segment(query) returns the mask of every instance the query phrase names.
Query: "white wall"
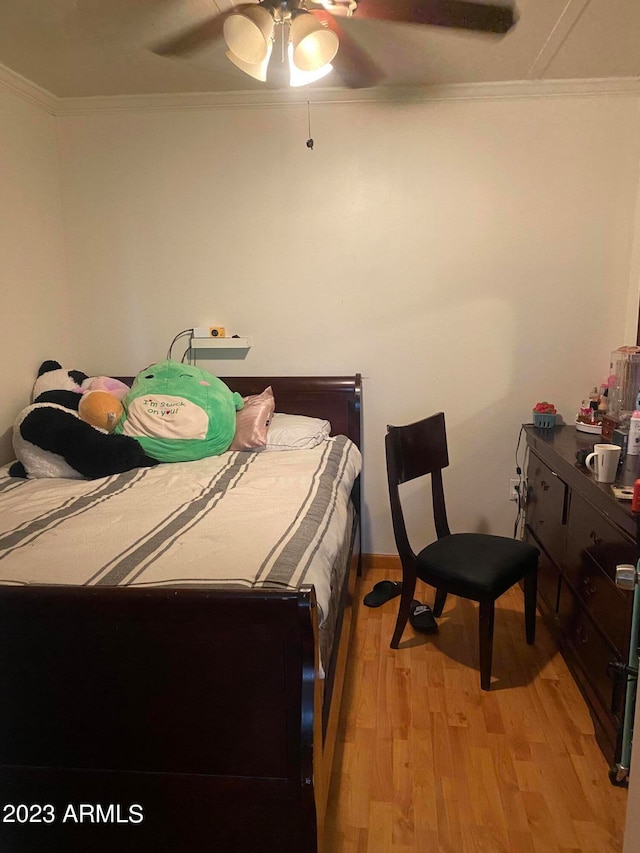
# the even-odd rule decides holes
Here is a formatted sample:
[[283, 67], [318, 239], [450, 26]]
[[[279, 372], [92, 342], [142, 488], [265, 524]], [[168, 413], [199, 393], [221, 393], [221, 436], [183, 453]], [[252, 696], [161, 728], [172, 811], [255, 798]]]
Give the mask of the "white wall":
[[447, 413], [452, 463], [447, 479], [452, 527], [511, 533], [515, 507], [506, 500], [519, 430], [537, 400], [551, 399], [569, 422], [589, 389], [607, 376], [610, 351], [627, 340], [629, 304], [638, 284], [630, 281], [640, 142], [637, 103], [628, 97], [556, 97], [397, 104], [314, 104], [310, 110], [315, 149], [307, 150], [307, 106], [121, 112], [60, 118], [62, 182], [77, 344], [83, 367], [93, 372], [132, 373], [165, 356], [169, 341], [179, 330], [197, 324], [223, 324], [232, 332], [252, 336], [254, 345], [245, 360], [199, 361], [215, 373], [364, 373], [366, 551], [394, 552], [384, 477], [383, 437], [386, 423], [404, 423], [440, 409]]
[[0, 300], [2, 324], [0, 351], [3, 368], [0, 374], [0, 396], [3, 401], [0, 417], [0, 463], [12, 459], [11, 428], [16, 414], [26, 404], [40, 363], [48, 357], [66, 359], [70, 351], [69, 327], [70, 321], [61, 220], [58, 164], [56, 148], [55, 119], [39, 106], [33, 105], [20, 96], [0, 87], [0, 256]]

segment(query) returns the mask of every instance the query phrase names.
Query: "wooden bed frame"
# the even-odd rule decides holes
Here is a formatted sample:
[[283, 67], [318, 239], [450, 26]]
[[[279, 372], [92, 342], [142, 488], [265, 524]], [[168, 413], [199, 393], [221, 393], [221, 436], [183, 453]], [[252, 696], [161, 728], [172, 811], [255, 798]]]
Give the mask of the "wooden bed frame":
[[[360, 550], [358, 511], [352, 529], [352, 545], [331, 661], [325, 663], [326, 679], [317, 678], [317, 610], [312, 587], [295, 591], [218, 589], [210, 590], [116, 587], [0, 586], [0, 849], [17, 853], [113, 853], [118, 850], [139, 853], [236, 853], [277, 850], [281, 853], [312, 853], [318, 849], [329, 785], [352, 622], [353, 603]], [[333, 434], [344, 433], [360, 445], [361, 388], [359, 377], [228, 377], [225, 382], [243, 395], [261, 392], [269, 384], [273, 386], [277, 411], [325, 417], [331, 421]], [[354, 504], [359, 510], [359, 482], [354, 488]]]

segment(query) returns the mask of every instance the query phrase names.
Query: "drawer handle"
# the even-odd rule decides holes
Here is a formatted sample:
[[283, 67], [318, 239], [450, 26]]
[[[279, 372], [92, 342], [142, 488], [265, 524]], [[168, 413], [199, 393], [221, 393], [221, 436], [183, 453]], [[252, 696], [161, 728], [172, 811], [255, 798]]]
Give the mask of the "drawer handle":
[[589, 596], [593, 595], [596, 591], [596, 587], [591, 583], [591, 579], [588, 575], [583, 581], [584, 592], [585, 596]]
[[603, 543], [603, 538], [598, 536], [594, 530], [593, 529], [590, 533], [590, 537], [593, 542], [595, 545], [599, 545]]

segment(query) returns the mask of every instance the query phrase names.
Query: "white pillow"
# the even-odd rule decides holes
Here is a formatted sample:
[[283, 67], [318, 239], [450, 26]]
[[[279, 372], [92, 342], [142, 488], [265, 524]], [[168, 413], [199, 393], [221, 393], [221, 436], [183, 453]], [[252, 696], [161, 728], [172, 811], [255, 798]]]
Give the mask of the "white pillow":
[[268, 427], [266, 451], [273, 451], [303, 449], [311, 449], [327, 439], [331, 431], [331, 424], [326, 420], [299, 415], [284, 414], [275, 412]]

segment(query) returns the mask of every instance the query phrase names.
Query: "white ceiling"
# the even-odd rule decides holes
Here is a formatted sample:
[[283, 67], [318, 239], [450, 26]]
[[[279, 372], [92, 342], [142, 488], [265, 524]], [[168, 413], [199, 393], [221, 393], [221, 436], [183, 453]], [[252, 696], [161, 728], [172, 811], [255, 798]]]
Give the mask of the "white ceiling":
[[[274, 51], [270, 69], [275, 73], [266, 85], [243, 74], [226, 59], [224, 43], [219, 42], [185, 60], [158, 56], [150, 48], [233, 4], [229, 0], [24, 0], [0, 0], [0, 63], [59, 98], [78, 97], [243, 91], [278, 88], [279, 55]], [[640, 73], [640, 0], [515, 0], [519, 21], [504, 38], [412, 25], [353, 19], [347, 23], [355, 40], [369, 53], [386, 75], [382, 86], [398, 87], [535, 80], [570, 80], [639, 77]], [[341, 88], [341, 79], [334, 73], [313, 88]]]

